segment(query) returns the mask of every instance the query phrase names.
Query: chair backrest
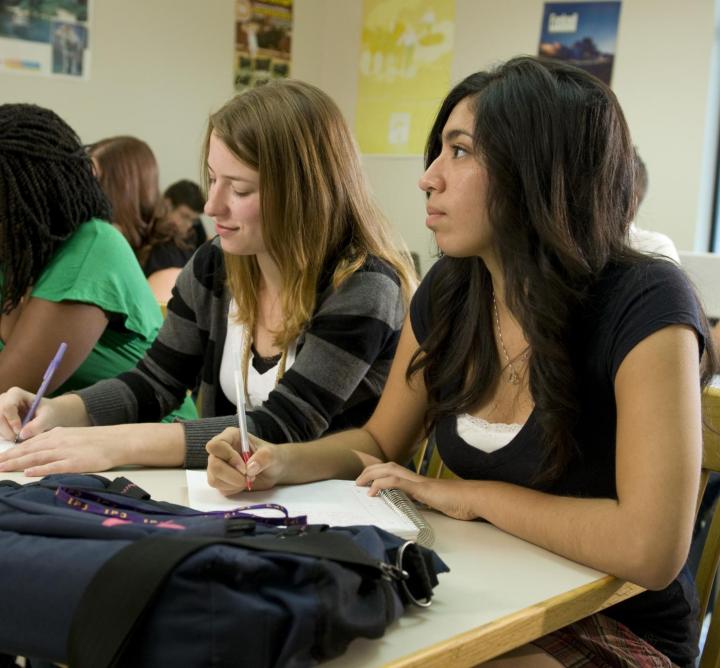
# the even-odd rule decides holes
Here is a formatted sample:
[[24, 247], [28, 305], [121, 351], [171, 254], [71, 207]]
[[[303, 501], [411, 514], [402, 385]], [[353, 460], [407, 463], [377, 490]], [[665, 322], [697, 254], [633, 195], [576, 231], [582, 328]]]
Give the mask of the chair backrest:
[[436, 447], [433, 435], [422, 441], [413, 458], [414, 467], [416, 472], [427, 477], [449, 479], [457, 479], [458, 477], [446, 467], [439, 454]]
[[697, 288], [707, 316], [713, 318], [720, 318], [720, 254], [683, 251], [679, 252], [681, 265], [686, 271]]
[[[720, 473], [720, 387], [710, 386], [703, 393], [703, 418], [704, 422], [703, 439], [703, 454], [700, 499], [706, 486], [711, 472]], [[718, 566], [720, 562], [720, 501], [715, 506], [695, 578], [700, 602], [700, 623], [703, 622], [713, 588], [713, 583], [718, 574]], [[716, 604], [711, 620], [701, 658], [700, 668], [720, 668], [720, 610]]]

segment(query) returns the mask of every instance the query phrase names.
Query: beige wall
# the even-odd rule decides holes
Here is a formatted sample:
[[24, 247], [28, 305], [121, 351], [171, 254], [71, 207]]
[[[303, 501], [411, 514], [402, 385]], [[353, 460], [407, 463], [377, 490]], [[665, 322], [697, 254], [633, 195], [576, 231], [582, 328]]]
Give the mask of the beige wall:
[[[0, 74], [0, 101], [32, 101], [55, 109], [75, 127], [86, 142], [118, 133], [134, 134], [149, 142], [158, 156], [163, 186], [181, 177], [198, 178], [199, 146], [207, 114], [232, 94], [233, 0], [95, 0], [91, 29], [92, 68], [89, 82]], [[613, 86], [625, 110], [630, 126], [650, 173], [650, 190], [639, 219], [642, 225], [668, 234], [682, 250], [705, 245], [705, 235], [699, 231], [708, 211], [701, 197], [703, 154], [706, 145], [714, 148], [714, 132], [706, 127], [715, 0], [623, 0]], [[349, 120], [354, 123], [362, 0], [296, 0], [293, 48], [293, 75], [320, 85], [336, 99]], [[457, 0], [457, 24], [452, 81], [513, 55], [536, 52], [544, 0]], [[431, 263], [432, 242], [424, 226], [424, 203], [416, 184], [422, 170], [421, 157], [363, 157], [371, 184], [384, 210], [408, 245], [422, 255], [424, 269]]]
[[[711, 54], [715, 27], [714, 0], [691, 0], [683, 4], [673, 0], [624, 0], [622, 5], [613, 84], [650, 175], [650, 190], [639, 215], [639, 225], [668, 234], [680, 249], [705, 248], [707, 207], [701, 198], [703, 152], [707, 141], [712, 149], [716, 145], [714, 127], [706, 128]], [[334, 96], [349, 119], [354, 119], [362, 0], [297, 0], [294, 63], [294, 75], [314, 82]], [[452, 81], [516, 55], [536, 53], [544, 0], [457, 0], [455, 47]], [[421, 253], [424, 269], [430, 262], [431, 241], [424, 225], [424, 203], [415, 183], [422, 171], [422, 158], [365, 156], [366, 169], [381, 205], [411, 248]]]
[[89, 81], [7, 74], [0, 74], [0, 102], [32, 102], [52, 108], [73, 126], [86, 143], [115, 134], [133, 134], [148, 142], [159, 160], [162, 186], [181, 178], [199, 178], [199, 149], [209, 111], [219, 106], [232, 94], [233, 29], [233, 0], [95, 0], [91, 24], [90, 44], [92, 61]]

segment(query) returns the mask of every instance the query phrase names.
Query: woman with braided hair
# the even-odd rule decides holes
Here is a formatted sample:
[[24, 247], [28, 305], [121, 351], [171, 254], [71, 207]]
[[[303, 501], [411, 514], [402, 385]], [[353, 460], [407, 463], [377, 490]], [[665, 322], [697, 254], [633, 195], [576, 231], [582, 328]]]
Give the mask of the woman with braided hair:
[[52, 111], [30, 104], [0, 104], [0, 292], [3, 304], [0, 319], [0, 391], [19, 386], [36, 392], [48, 363], [63, 340], [69, 347], [48, 388], [54, 394], [82, 388], [133, 367], [154, 339], [162, 323], [162, 316], [130, 246], [116, 228], [107, 222], [111, 216], [110, 206], [94, 174], [92, 163], [75, 132]]

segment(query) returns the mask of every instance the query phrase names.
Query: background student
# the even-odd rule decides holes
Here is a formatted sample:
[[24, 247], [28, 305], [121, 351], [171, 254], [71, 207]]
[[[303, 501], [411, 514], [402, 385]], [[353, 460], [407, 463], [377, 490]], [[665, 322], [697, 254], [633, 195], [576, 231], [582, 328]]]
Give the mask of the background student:
[[165, 190], [163, 197], [166, 208], [166, 219], [174, 225], [182, 237], [195, 249], [207, 240], [207, 235], [200, 216], [204, 209], [205, 199], [199, 185], [189, 180], [181, 180], [172, 184]]
[[[207, 440], [236, 421], [233, 375], [239, 367], [247, 382], [250, 431], [272, 441], [302, 440], [365, 423], [375, 407], [390, 366], [413, 284], [413, 269], [397, 249], [387, 222], [369, 196], [354, 141], [336, 104], [317, 88], [300, 82], [278, 81], [235, 97], [209, 119], [203, 166], [210, 186], [205, 211], [215, 221], [218, 238], [202, 246], [178, 278], [164, 325], [153, 347], [133, 371], [74, 394], [43, 401], [21, 436], [33, 438], [0, 459], [0, 469], [39, 475], [62, 470], [91, 471], [127, 464], [205, 466]], [[135, 424], [42, 432], [55, 426], [113, 425], [154, 421], [176, 406], [199, 379], [202, 420], [169, 425]], [[16, 389], [0, 398], [0, 434], [9, 439], [16, 431], [34, 395]]]
[[[45, 369], [63, 340], [68, 344], [67, 351], [50, 385], [51, 392], [63, 392], [82, 388], [135, 367], [155, 337], [162, 322], [160, 311], [128, 243], [117, 229], [108, 223], [111, 208], [93, 173], [92, 164], [75, 132], [55, 112], [29, 104], [0, 104], [0, 281], [3, 309], [0, 325], [0, 388], [4, 391], [15, 385], [35, 391], [41, 383]], [[196, 416], [192, 405], [183, 415]]]
[[[680, 265], [679, 254], [672, 239], [664, 234], [638, 227], [634, 222], [630, 226], [629, 235], [631, 247], [643, 253], [649, 253], [664, 256]], [[634, 151], [635, 165], [635, 179], [637, 202], [637, 209], [642, 203], [648, 190], [648, 175], [646, 166], [635, 147]]]
[[177, 276], [192, 254], [192, 245], [186, 240], [187, 230], [179, 228], [173, 219], [167, 219], [165, 205], [160, 195], [158, 168], [155, 156], [149, 146], [140, 139], [129, 136], [117, 136], [101, 140], [90, 146], [89, 150], [99, 181], [112, 206], [112, 221], [120, 230], [131, 245], [159, 303], [166, 303], [169, 299]]
[[189, 260], [192, 254], [207, 237], [202, 222], [199, 217], [204, 207], [204, 200], [199, 185], [186, 180], [174, 183], [165, 191], [163, 198], [165, 209], [164, 217], [157, 225], [157, 232], [143, 263], [143, 270], [158, 301], [162, 303], [169, 301], [171, 293], [181, 269]]
[[151, 149], [144, 141], [132, 136], [115, 136], [100, 140], [90, 145], [88, 149], [100, 184], [112, 206], [112, 222], [122, 233], [142, 263], [141, 251], [147, 252], [148, 244], [157, 223], [162, 217], [164, 210], [159, 191], [158, 170], [156, 159]]
[[[649, 591], [543, 638], [501, 660], [500, 666], [616, 665], [691, 666], [697, 652], [696, 599], [685, 563], [693, 524], [701, 458], [700, 359], [708, 342], [706, 320], [683, 272], [673, 263], [640, 254], [627, 247], [627, 233], [636, 205], [633, 149], [626, 123], [614, 94], [597, 79], [571, 66], [524, 57], [466, 78], [446, 97], [427, 141], [426, 171], [419, 182], [427, 197], [427, 223], [444, 255], [428, 273], [414, 297], [385, 389], [375, 412], [364, 427], [305, 444], [271, 445], [255, 440], [256, 451], [246, 466], [237, 453], [238, 430], [229, 429], [209, 443], [209, 482], [228, 495], [244, 489], [247, 474], [258, 489], [325, 478], [357, 478], [373, 492], [392, 487], [403, 489], [417, 500], [460, 520], [485, 519], [506, 531], [573, 560], [642, 585]], [[432, 430], [445, 465], [461, 479], [429, 479], [403, 467], [427, 428]], [[704, 380], [712, 364], [706, 355]]]

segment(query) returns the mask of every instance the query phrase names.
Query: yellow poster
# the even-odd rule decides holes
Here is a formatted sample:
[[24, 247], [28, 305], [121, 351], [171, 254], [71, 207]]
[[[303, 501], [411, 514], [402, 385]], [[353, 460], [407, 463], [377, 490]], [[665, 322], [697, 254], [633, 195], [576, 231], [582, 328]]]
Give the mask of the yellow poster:
[[422, 154], [429, 129], [441, 101], [449, 90], [454, 32], [455, 0], [363, 0], [363, 23], [356, 123], [356, 135], [363, 153], [382, 154]]

